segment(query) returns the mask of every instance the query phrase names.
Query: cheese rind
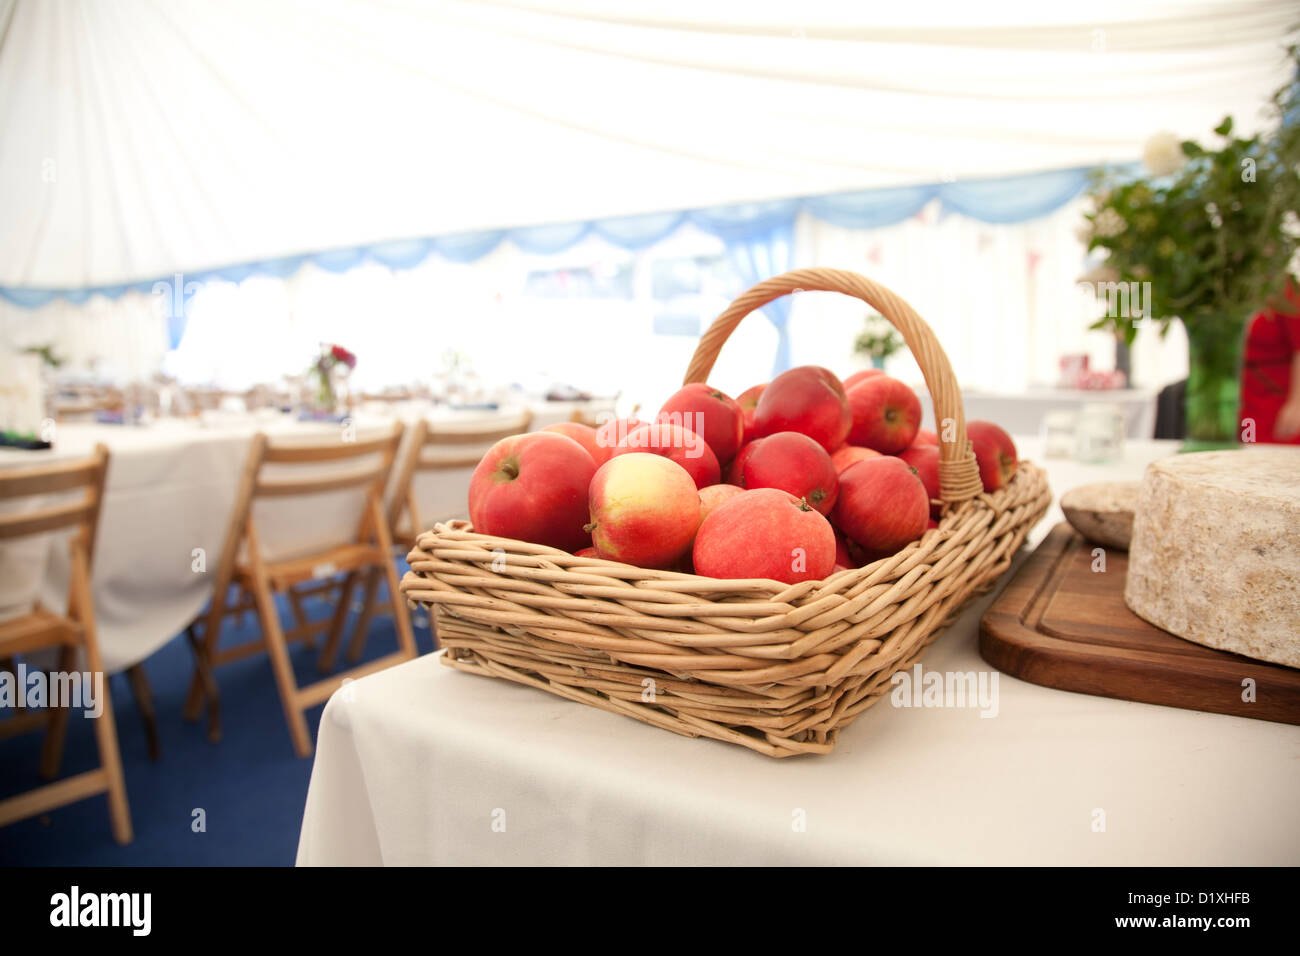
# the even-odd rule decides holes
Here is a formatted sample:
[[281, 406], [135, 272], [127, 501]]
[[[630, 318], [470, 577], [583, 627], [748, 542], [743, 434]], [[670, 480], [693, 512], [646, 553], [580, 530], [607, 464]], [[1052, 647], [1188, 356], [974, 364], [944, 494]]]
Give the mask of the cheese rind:
[[1161, 628], [1193, 642], [1267, 661], [1300, 668], [1300, 447], [1256, 446], [1236, 450], [1177, 455], [1152, 463], [1145, 472], [1134, 521], [1125, 591], [1125, 602], [1134, 613]]

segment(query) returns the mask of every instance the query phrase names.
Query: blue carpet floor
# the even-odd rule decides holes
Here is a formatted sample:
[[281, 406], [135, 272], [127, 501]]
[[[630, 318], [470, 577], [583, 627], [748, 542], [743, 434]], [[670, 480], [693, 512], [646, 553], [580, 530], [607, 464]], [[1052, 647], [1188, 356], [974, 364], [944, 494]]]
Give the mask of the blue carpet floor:
[[[149, 759], [144, 730], [125, 676], [118, 675], [110, 682], [135, 838], [129, 846], [117, 846], [111, 835], [106, 797], [97, 796], [0, 829], [0, 865], [293, 865], [312, 762], [295, 757], [268, 661], [264, 653], [217, 668], [222, 697], [223, 738], [217, 744], [208, 743], [205, 722], [187, 723], [180, 713], [192, 671], [192, 653], [182, 634], [144, 662], [154, 695], [162, 752], [159, 761]], [[40, 732], [0, 740], [0, 799], [39, 785]], [[90, 719], [71, 717], [61, 774], [71, 775], [99, 764]], [[396, 633], [386, 604], [373, 622], [363, 659], [372, 659], [397, 649]], [[300, 686], [318, 678], [314, 651], [300, 644], [293, 647], [294, 666]], [[249, 612], [241, 628], [229, 623], [222, 645], [258, 635], [256, 618]], [[414, 632], [420, 654], [434, 650], [426, 619], [420, 615]], [[308, 725], [314, 740], [324, 704], [307, 711]], [[329, 605], [309, 601], [305, 604], [311, 617], [328, 616]], [[204, 810], [206, 831], [193, 832], [194, 810]]]

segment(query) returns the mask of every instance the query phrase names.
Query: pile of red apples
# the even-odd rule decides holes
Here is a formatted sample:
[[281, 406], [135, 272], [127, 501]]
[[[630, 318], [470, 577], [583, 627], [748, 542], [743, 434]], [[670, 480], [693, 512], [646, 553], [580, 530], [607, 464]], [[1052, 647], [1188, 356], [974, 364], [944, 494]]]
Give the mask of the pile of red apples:
[[[789, 583], [821, 578], [893, 554], [936, 525], [939, 514], [939, 436], [920, 429], [921, 403], [911, 387], [874, 369], [855, 373], [842, 382], [826, 368], [802, 365], [733, 398], [706, 384], [689, 384], [671, 396], [652, 422], [620, 418], [596, 427], [567, 422], [499, 441], [482, 459], [470, 480], [469, 513], [475, 531], [653, 569], [679, 570], [721, 579], [769, 579]], [[990, 422], [971, 421], [967, 427], [986, 492], [1002, 488], [1016, 472], [1016, 448], [1006, 432]]]

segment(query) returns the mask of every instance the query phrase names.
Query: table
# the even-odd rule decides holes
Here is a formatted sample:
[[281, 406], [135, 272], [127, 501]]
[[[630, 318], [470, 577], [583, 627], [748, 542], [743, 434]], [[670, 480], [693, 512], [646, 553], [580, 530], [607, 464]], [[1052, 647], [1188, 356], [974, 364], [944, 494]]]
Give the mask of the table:
[[[330, 699], [323, 715], [298, 852], [299, 865], [424, 864], [1295, 864], [1299, 862], [1300, 728], [1056, 691], [998, 674], [998, 715], [990, 720], [969, 709], [901, 709], [882, 701], [841, 734], [834, 754], [777, 761], [723, 742], [686, 738], [521, 686], [454, 672], [430, 655], [353, 683]], [[1043, 459], [1055, 493], [1090, 480], [1138, 478], [1146, 463], [1177, 449], [1175, 442], [1130, 443], [1123, 461], [1106, 467]], [[995, 595], [989, 594], [967, 609], [924, 657], [927, 670], [989, 672], [977, 651], [978, 620]], [[1035, 543], [1062, 517], [1055, 505], [1031, 536]], [[1027, 458], [1036, 456], [1036, 438], [1019, 437]], [[1105, 814], [1105, 832], [1093, 831], [1098, 809]]]
[[[110, 462], [92, 572], [99, 639], [107, 671], [117, 672], [143, 660], [178, 634], [207, 604], [251, 438], [260, 430], [278, 441], [316, 441], [339, 434], [339, 424], [300, 421], [274, 410], [256, 415], [207, 413], [201, 421], [166, 419], [141, 427], [87, 423], [59, 424], [54, 449], [34, 452], [0, 448], [0, 470], [89, 456], [98, 441], [109, 446]], [[287, 558], [353, 535], [361, 493], [346, 491], [305, 499], [277, 499], [273, 508], [256, 505], [264, 545], [270, 557]], [[0, 617], [24, 612], [38, 596], [49, 607], [63, 607], [69, 574], [67, 550], [50, 535], [6, 544], [0, 551]], [[410, 423], [421, 417], [468, 426], [488, 425], [519, 410], [465, 411], [409, 403], [383, 412], [363, 410], [355, 416], [356, 438], [363, 440], [390, 428], [395, 417]], [[472, 468], [417, 476], [415, 488], [428, 522], [462, 515]], [[576, 404], [538, 402], [534, 407], [534, 427], [569, 419]], [[404, 443], [397, 461], [409, 450]]]
[[[962, 391], [962, 400], [967, 420], [979, 420], [996, 422], [1013, 434], [1036, 435], [1040, 433], [1045, 415], [1053, 411], [1080, 412], [1085, 405], [1096, 403], [1118, 405], [1125, 414], [1126, 434], [1129, 439], [1148, 440], [1154, 436], [1155, 428], [1157, 391], [1149, 389], [1086, 390], [1033, 387], [1020, 392], [1011, 393], [971, 390]], [[916, 391], [922, 403], [924, 427], [934, 430], [934, 415], [928, 392], [923, 388]]]

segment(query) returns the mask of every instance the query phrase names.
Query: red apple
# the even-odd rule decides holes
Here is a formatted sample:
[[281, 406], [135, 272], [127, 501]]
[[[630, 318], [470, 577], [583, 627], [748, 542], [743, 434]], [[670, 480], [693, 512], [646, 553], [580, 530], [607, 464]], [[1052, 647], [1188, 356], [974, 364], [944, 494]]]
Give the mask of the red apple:
[[742, 407], [724, 393], [703, 383], [694, 383], [683, 387], [666, 401], [655, 420], [678, 425], [701, 436], [716, 456], [719, 463], [724, 464], [733, 458], [741, 446], [744, 432], [744, 415]]
[[614, 450], [629, 434], [647, 423], [639, 419], [633, 418], [611, 419], [596, 427], [597, 442], [603, 448], [608, 450], [605, 460], [612, 456]]
[[736, 399], [738, 406], [742, 409], [744, 430], [742, 443], [749, 443], [757, 437], [754, 431], [754, 412], [760, 397], [766, 387], [766, 383], [754, 386], [741, 393]]
[[668, 569], [678, 562], [689, 548], [699, 527], [701, 503], [694, 481], [684, 468], [664, 456], [644, 453], [616, 455], [597, 470], [589, 483], [590, 520], [587, 528], [601, 557], [649, 568]]
[[915, 470], [923, 483], [930, 502], [930, 516], [937, 519], [940, 513], [939, 450], [936, 446], [913, 446], [897, 456]]
[[885, 374], [882, 369], [872, 368], [868, 368], [854, 373], [843, 380], [842, 384], [846, 391], [859, 382], [870, 378], [876, 376]]
[[873, 554], [892, 553], [921, 536], [929, 519], [929, 499], [921, 479], [905, 462], [895, 457], [884, 456], [855, 463], [841, 475], [839, 496], [833, 515], [836, 526], [865, 550]]
[[938, 447], [940, 443], [937, 434], [931, 430], [919, 429], [912, 443], [912, 447], [925, 446], [933, 446]]
[[744, 487], [743, 467], [745, 463], [761, 440], [756, 440], [744, 444], [726, 470], [724, 478], [727, 483]]
[[693, 550], [695, 573], [705, 576], [728, 579], [770, 579], [790, 584], [824, 578], [833, 572], [835, 563], [835, 534], [827, 519], [799, 498], [777, 489], [767, 488], [746, 491], [729, 499], [715, 509], [700, 527]]
[[801, 366], [779, 374], [763, 391], [754, 412], [754, 428], [756, 436], [763, 437], [786, 431], [795, 431], [811, 437], [829, 453], [844, 443], [852, 422], [843, 386], [829, 370], [815, 366]]
[[972, 421], [967, 423], [966, 432], [976, 457], [984, 490], [991, 492], [1006, 486], [1015, 474], [1018, 460], [1016, 448], [1010, 436], [1001, 427], [986, 421]]
[[680, 426], [657, 422], [644, 425], [629, 433], [614, 450], [611, 457], [640, 452], [664, 456], [682, 466], [691, 476], [699, 489], [719, 482], [721, 476], [717, 458], [704, 440], [695, 433]]
[[469, 515], [476, 532], [541, 544], [571, 552], [590, 544], [590, 537], [583, 527], [587, 518], [587, 491], [597, 469], [590, 454], [573, 439], [551, 432], [540, 431], [501, 439], [484, 455], [470, 479], [468, 503]]
[[584, 424], [576, 422], [559, 422], [545, 427], [539, 430], [545, 432], [554, 432], [571, 438], [579, 443], [592, 456], [594, 463], [598, 466], [604, 463], [610, 456], [612, 449], [601, 445], [597, 439], [596, 429]]
[[768, 436], [755, 445], [755, 450], [747, 457], [743, 466], [743, 487], [747, 489], [776, 488], [804, 499], [823, 515], [829, 514], [834, 505], [838, 489], [838, 479], [829, 455], [816, 441], [798, 432], [787, 431]]
[[853, 386], [847, 393], [852, 415], [852, 426], [849, 436], [850, 444], [871, 448], [885, 454], [894, 454], [907, 448], [916, 436], [922, 416], [921, 404], [915, 392], [901, 381], [884, 375], [869, 378]]
[[878, 457], [882, 454], [872, 449], [846, 444], [837, 449], [830, 457], [838, 475], [858, 461]]
[[594, 546], [589, 546], [574, 552], [575, 556], [594, 558], [599, 558], [599, 554]]
[[738, 486], [730, 484], [716, 484], [698, 490], [701, 503], [701, 523], [714, 510], [725, 501], [736, 495], [743, 493], [744, 489]]

